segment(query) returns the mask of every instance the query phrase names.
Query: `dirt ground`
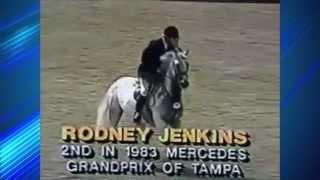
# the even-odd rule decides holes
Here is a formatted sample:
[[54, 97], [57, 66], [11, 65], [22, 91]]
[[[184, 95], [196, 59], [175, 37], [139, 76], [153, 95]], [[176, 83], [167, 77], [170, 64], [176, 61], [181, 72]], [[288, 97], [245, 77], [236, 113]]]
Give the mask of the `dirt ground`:
[[[213, 128], [238, 128], [248, 130], [252, 135], [252, 144], [248, 149], [251, 154], [251, 162], [243, 167], [248, 179], [279, 179], [279, 44], [279, 4], [211, 3], [178, 2], [133, 0], [41, 0], [42, 9], [41, 14], [42, 72], [41, 167], [41, 179], [110, 179], [110, 176], [97, 176], [83, 175], [73, 176], [64, 170], [65, 161], [60, 157], [60, 133], [62, 125], [94, 125], [96, 117], [96, 109], [99, 101], [106, 90], [107, 85], [115, 78], [121, 75], [135, 75], [136, 70], [142, 50], [150, 40], [160, 36], [164, 27], [173, 24], [180, 28], [182, 46], [191, 50], [190, 60], [191, 68], [190, 81], [191, 85], [184, 93], [183, 98], [185, 109], [182, 123], [182, 127]], [[168, 179], [168, 177], [160, 175], [156, 177], [122, 176], [113, 176], [112, 179]], [[181, 177], [175, 179], [197, 179], [193, 177]]]

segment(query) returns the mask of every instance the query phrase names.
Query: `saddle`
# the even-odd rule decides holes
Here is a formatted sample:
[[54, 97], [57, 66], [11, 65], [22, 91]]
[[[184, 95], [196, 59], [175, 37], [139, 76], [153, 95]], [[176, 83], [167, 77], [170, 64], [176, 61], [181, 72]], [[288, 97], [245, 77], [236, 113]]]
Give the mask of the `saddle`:
[[139, 80], [136, 80], [135, 84], [133, 85], [135, 85], [135, 89], [133, 93], [133, 96], [136, 101], [138, 98], [138, 96], [142, 95], [140, 94], [141, 90], [141, 86]]
[[[153, 126], [155, 126], [153, 119], [152, 111], [151, 111], [149, 103], [150, 99], [150, 97], [149, 97], [152, 93], [153, 89], [156, 89], [151, 86], [147, 93], [144, 98], [145, 98], [143, 105], [139, 108], [141, 108], [140, 112], [143, 117], [142, 119], [148, 123]], [[138, 102], [139, 98], [143, 98], [140, 96], [143, 96], [141, 92], [141, 88], [143, 88], [141, 84], [142, 83], [144, 83], [137, 80], [135, 83], [135, 87], [134, 93], [133, 95], [135, 100]], [[155, 99], [153, 98], [155, 97], [151, 98], [151, 99]], [[144, 105], [144, 109], [143, 107]], [[141, 99], [140, 100], [141, 102]]]
[[[138, 80], [136, 80], [135, 85], [136, 88], [135, 88], [133, 96], [135, 100], [138, 100], [138, 97], [141, 96], [141, 82]], [[154, 97], [148, 97], [154, 93], [152, 92], [156, 90], [155, 86], [151, 84], [150, 90], [148, 90], [146, 97], [146, 99], [153, 100], [156, 98]], [[179, 102], [175, 102], [174, 101], [172, 109], [173, 108], [174, 109], [180, 109], [181, 107], [181, 103]]]
[[[138, 80], [136, 80], [135, 84], [135, 88], [133, 96], [135, 100], [137, 100], [139, 96], [143, 95], [141, 93], [141, 89], [143, 88], [140, 81]], [[148, 85], [152, 87], [148, 87], [150, 88], [145, 96], [146, 98], [150, 98], [147, 96], [150, 96], [155, 89], [154, 87], [155, 87], [154, 85], [150, 84]], [[146, 89], [145, 91], [147, 91]]]

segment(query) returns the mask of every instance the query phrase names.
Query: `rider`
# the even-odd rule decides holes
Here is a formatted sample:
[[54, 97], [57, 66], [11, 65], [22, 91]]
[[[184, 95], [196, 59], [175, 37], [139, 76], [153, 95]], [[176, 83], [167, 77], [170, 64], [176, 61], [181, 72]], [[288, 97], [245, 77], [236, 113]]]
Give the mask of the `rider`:
[[161, 75], [157, 71], [160, 66], [161, 60], [160, 62], [160, 57], [168, 51], [178, 48], [179, 40], [179, 33], [178, 29], [174, 26], [169, 26], [165, 28], [165, 29], [162, 37], [156, 40], [152, 40], [149, 44], [144, 50], [142, 54], [141, 63], [138, 69], [138, 77], [140, 84], [141, 88], [140, 95], [136, 98], [137, 100], [136, 107], [136, 111], [134, 115], [134, 122], [139, 123], [141, 119], [141, 111], [144, 104], [149, 91], [154, 82], [158, 80]]

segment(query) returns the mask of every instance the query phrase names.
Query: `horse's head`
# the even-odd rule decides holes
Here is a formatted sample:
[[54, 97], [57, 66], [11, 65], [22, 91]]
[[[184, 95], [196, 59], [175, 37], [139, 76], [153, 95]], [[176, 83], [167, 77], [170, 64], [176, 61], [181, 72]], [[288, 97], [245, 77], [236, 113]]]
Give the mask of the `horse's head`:
[[177, 82], [182, 88], [187, 88], [189, 84], [188, 78], [189, 64], [187, 61], [187, 56], [188, 58], [189, 51], [184, 51], [180, 48], [174, 51], [170, 51], [166, 53], [160, 58], [161, 62], [160, 73], [165, 77]]

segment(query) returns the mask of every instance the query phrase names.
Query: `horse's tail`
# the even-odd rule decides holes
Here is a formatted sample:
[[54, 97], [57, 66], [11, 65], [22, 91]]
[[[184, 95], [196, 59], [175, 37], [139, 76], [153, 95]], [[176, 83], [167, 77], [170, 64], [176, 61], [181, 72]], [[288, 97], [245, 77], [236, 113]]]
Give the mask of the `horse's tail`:
[[100, 103], [97, 109], [97, 126], [100, 127], [106, 127], [110, 126], [110, 108], [112, 96], [112, 86], [110, 86], [107, 91]]

